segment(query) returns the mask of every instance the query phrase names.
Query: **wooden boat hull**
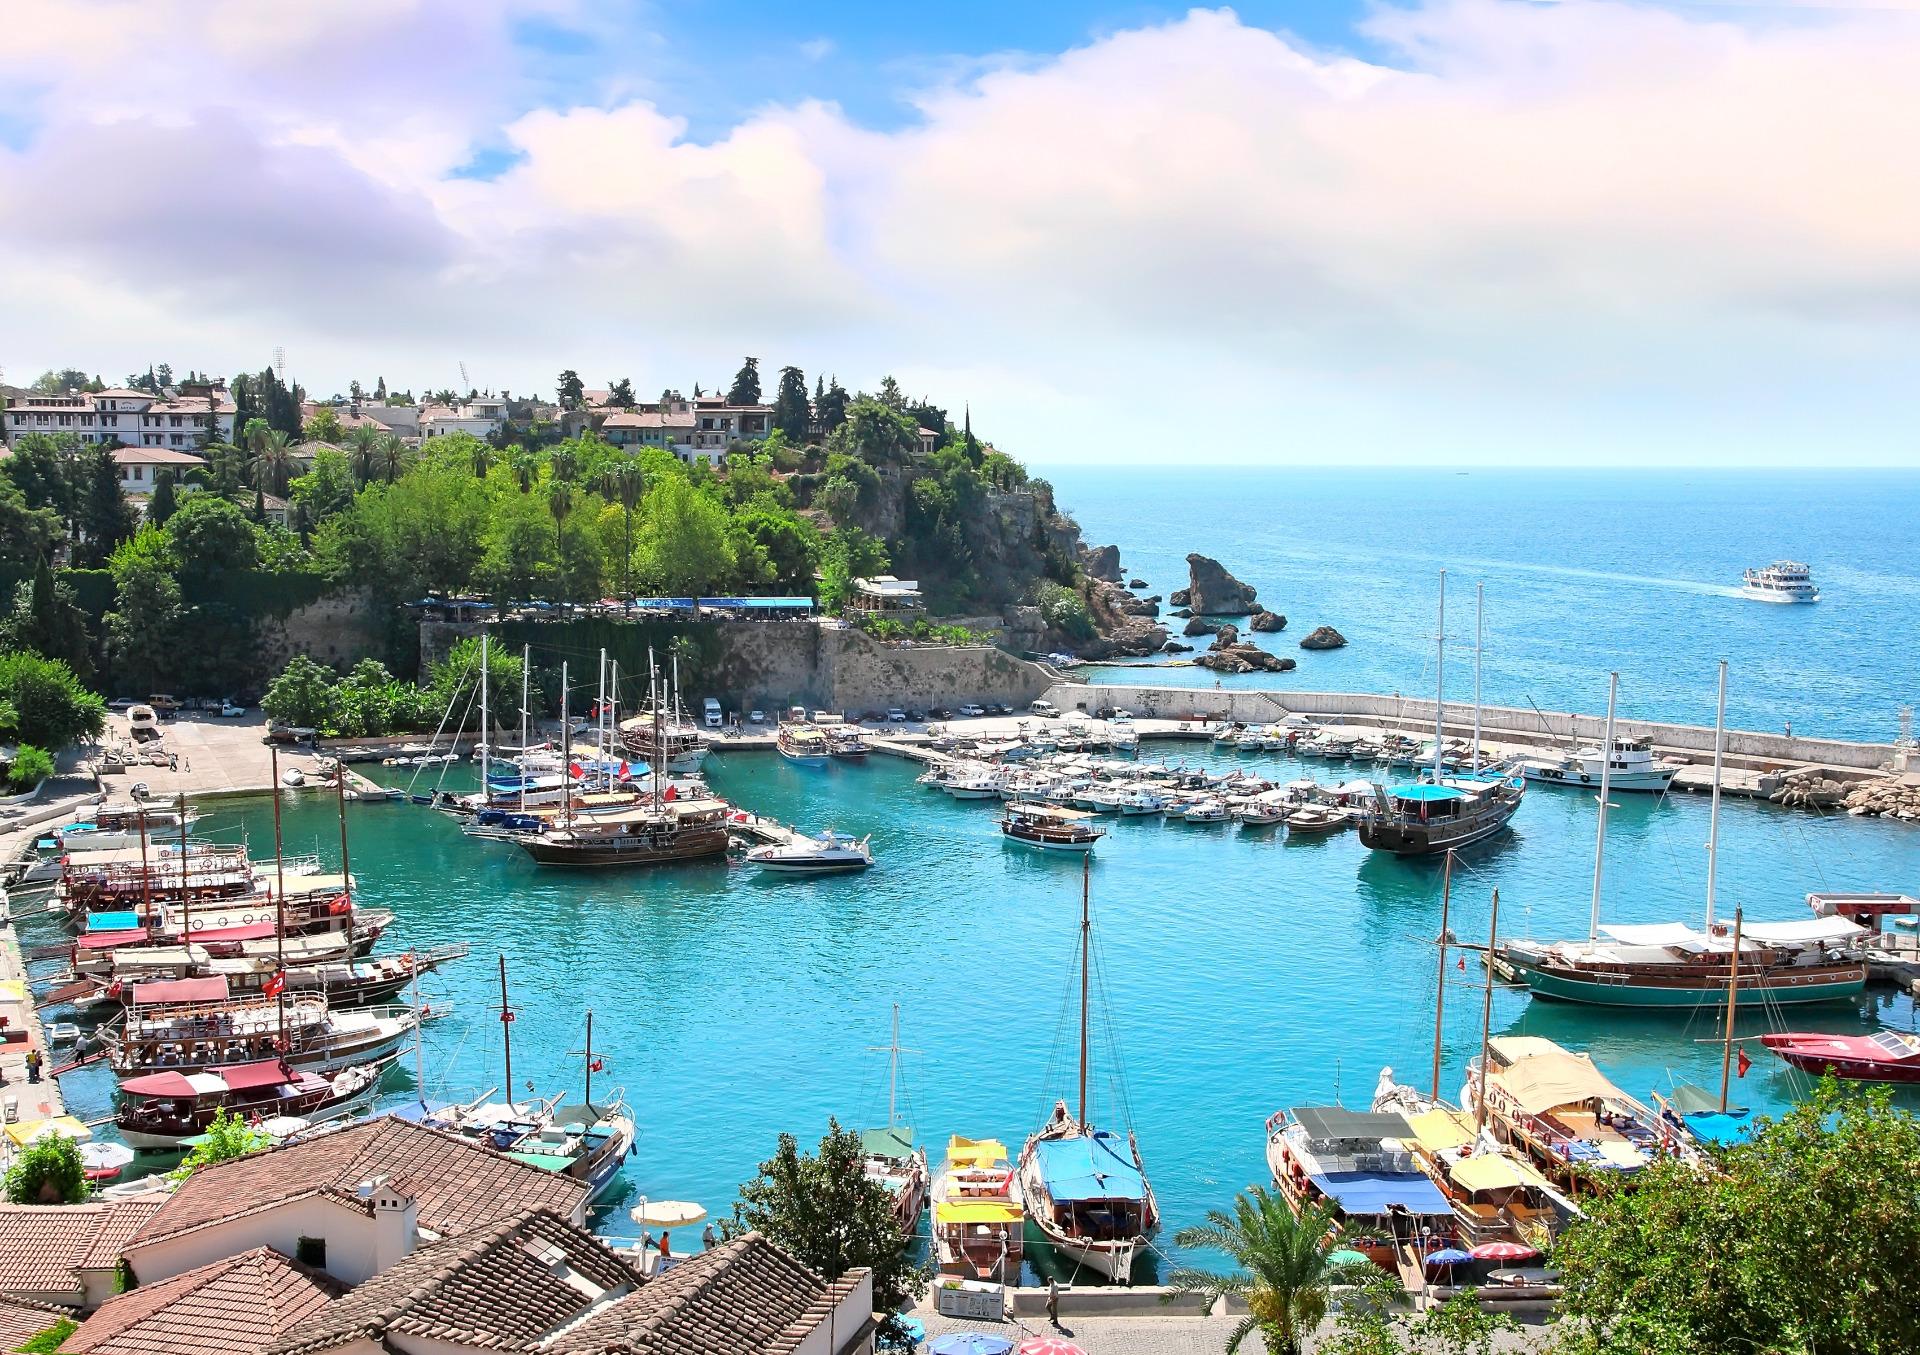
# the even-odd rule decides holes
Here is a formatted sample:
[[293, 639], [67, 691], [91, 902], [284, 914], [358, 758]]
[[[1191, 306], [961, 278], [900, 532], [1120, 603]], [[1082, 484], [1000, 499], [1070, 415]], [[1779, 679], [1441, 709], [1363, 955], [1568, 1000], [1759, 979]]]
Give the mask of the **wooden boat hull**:
[[1506, 829], [1520, 801], [1516, 798], [1475, 818], [1469, 823], [1457, 821], [1413, 822], [1387, 822], [1372, 818], [1363, 819], [1359, 826], [1360, 840], [1369, 849], [1409, 856], [1432, 855], [1475, 845]]
[[[1537, 997], [1583, 1004], [1620, 1007], [1690, 1009], [1723, 1007], [1727, 1000], [1727, 974], [1705, 970], [1667, 975], [1612, 973], [1602, 970], [1577, 973], [1562, 967], [1537, 965], [1510, 953], [1503, 956]], [[1760, 1005], [1813, 1003], [1854, 998], [1864, 991], [1867, 976], [1865, 965], [1853, 964], [1740, 975], [1737, 1001]]]
[[659, 865], [704, 859], [725, 855], [729, 838], [723, 827], [709, 832], [685, 835], [670, 843], [645, 843], [642, 839], [610, 840], [605, 843], [549, 843], [536, 838], [522, 839], [520, 845], [540, 865], [582, 868], [609, 868]]

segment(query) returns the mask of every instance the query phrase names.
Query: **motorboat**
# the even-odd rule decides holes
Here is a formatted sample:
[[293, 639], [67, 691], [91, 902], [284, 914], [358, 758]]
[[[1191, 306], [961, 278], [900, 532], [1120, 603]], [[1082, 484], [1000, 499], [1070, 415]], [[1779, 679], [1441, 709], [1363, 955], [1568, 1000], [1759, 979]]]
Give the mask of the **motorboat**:
[[1106, 831], [1085, 821], [1091, 816], [1082, 811], [1034, 802], [1014, 802], [1007, 805], [1001, 823], [1002, 834], [1011, 840], [1046, 850], [1086, 853], [1090, 851]]
[[1552, 784], [1598, 786], [1604, 772], [1611, 790], [1656, 793], [1665, 792], [1685, 763], [1676, 760], [1656, 759], [1649, 741], [1637, 738], [1616, 737], [1611, 740], [1612, 756], [1606, 758], [1598, 745], [1581, 748], [1560, 758], [1527, 759], [1518, 765], [1526, 780]]
[[1311, 836], [1327, 834], [1345, 829], [1351, 821], [1346, 815], [1337, 809], [1322, 805], [1308, 804], [1294, 810], [1285, 816], [1284, 822], [1290, 834]]
[[868, 837], [855, 838], [830, 829], [818, 837], [798, 835], [788, 843], [763, 846], [748, 852], [746, 861], [768, 872], [797, 875], [819, 875], [864, 870], [873, 864]]
[[1186, 822], [1201, 824], [1221, 823], [1228, 821], [1231, 816], [1226, 803], [1216, 798], [1203, 798], [1186, 807], [1181, 816]]
[[1420, 1246], [1430, 1239], [1451, 1239], [1455, 1232], [1453, 1210], [1445, 1196], [1420, 1168], [1408, 1146], [1416, 1135], [1404, 1116], [1396, 1111], [1358, 1112], [1335, 1106], [1300, 1106], [1274, 1113], [1267, 1121], [1266, 1161], [1278, 1192], [1296, 1215], [1316, 1206], [1331, 1210], [1344, 1247], [1356, 1250], [1390, 1273], [1398, 1270], [1398, 1253], [1408, 1245]]
[[1288, 810], [1284, 803], [1277, 800], [1257, 797], [1236, 802], [1232, 810], [1233, 817], [1245, 827], [1268, 827], [1283, 823], [1288, 815]]
[[1769, 602], [1788, 604], [1818, 602], [1820, 594], [1811, 577], [1810, 567], [1804, 563], [1781, 560], [1762, 568], [1744, 570], [1742, 593], [1747, 598]]
[[291, 1115], [307, 1122], [347, 1115], [371, 1098], [393, 1056], [381, 1060], [353, 1066], [327, 1076], [292, 1068], [285, 1060], [271, 1059], [235, 1066], [218, 1066], [196, 1071], [164, 1070], [127, 1078], [117, 1087], [121, 1101], [113, 1122], [120, 1136], [132, 1149], [176, 1150], [185, 1140], [206, 1132], [220, 1114], [230, 1113], [250, 1122]]
[[822, 765], [831, 758], [831, 745], [827, 735], [824, 731], [809, 723], [783, 723], [776, 736], [776, 748], [786, 760], [809, 765]]
[[837, 728], [828, 731], [830, 757], [837, 760], [850, 761], [863, 760], [869, 756], [872, 747], [858, 728]]
[[1763, 1045], [1794, 1067], [1816, 1076], [1830, 1075], [1840, 1079], [1920, 1084], [1920, 1035], [1884, 1030], [1868, 1035], [1829, 1034], [1822, 1032], [1772, 1032], [1761, 1035]]
[[1025, 1215], [1017, 1172], [1010, 1162], [1007, 1147], [996, 1139], [973, 1140], [956, 1134], [949, 1139], [946, 1160], [932, 1183], [933, 1239], [940, 1273], [999, 1284], [1017, 1284], [1021, 1269]]

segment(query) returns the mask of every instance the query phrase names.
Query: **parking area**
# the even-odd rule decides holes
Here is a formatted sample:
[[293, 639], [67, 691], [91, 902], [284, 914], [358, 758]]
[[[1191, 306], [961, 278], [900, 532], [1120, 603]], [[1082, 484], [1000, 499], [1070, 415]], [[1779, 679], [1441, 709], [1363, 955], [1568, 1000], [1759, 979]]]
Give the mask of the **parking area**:
[[[96, 761], [103, 789], [117, 799], [127, 795], [134, 784], [145, 783], [149, 797], [163, 800], [182, 794], [194, 796], [266, 791], [274, 786], [273, 752], [265, 741], [267, 718], [256, 707], [237, 717], [223, 717], [207, 712], [187, 712], [159, 721], [160, 738], [134, 742], [126, 711], [111, 712], [102, 748], [114, 755], [139, 755], [138, 763], [116, 764], [112, 755]], [[297, 768], [310, 776], [316, 769], [317, 755], [308, 749], [279, 748], [279, 769]]]

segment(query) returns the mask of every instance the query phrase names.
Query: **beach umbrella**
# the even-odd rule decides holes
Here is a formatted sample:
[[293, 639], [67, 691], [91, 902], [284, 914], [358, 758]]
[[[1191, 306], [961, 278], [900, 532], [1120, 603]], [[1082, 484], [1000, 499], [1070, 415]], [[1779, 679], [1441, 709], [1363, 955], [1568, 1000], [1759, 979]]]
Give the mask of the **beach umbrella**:
[[1082, 1347], [1060, 1338], [1042, 1335], [1030, 1338], [1022, 1342], [1015, 1350], [1015, 1355], [1087, 1355]]
[[1327, 1257], [1328, 1265], [1336, 1267], [1370, 1263], [1370, 1259], [1364, 1254], [1356, 1250], [1344, 1248], [1330, 1252]]
[[1014, 1347], [1009, 1339], [978, 1331], [961, 1331], [949, 1333], [935, 1338], [926, 1345], [927, 1355], [1007, 1355]]
[[694, 1202], [666, 1200], [662, 1201], [644, 1201], [629, 1212], [633, 1221], [644, 1226], [668, 1228], [689, 1226], [707, 1219], [708, 1211]]
[[80, 1155], [84, 1170], [90, 1177], [98, 1174], [103, 1178], [115, 1174], [133, 1161], [135, 1155], [132, 1149], [123, 1144], [97, 1141], [84, 1143], [80, 1147]]
[[1498, 1241], [1472, 1247], [1470, 1254], [1473, 1259], [1491, 1261], [1508, 1262], [1532, 1259], [1540, 1255], [1538, 1249], [1510, 1241]]
[[1427, 1255], [1423, 1263], [1428, 1267], [1453, 1265], [1470, 1262], [1474, 1259], [1471, 1253], [1455, 1248], [1443, 1248]]

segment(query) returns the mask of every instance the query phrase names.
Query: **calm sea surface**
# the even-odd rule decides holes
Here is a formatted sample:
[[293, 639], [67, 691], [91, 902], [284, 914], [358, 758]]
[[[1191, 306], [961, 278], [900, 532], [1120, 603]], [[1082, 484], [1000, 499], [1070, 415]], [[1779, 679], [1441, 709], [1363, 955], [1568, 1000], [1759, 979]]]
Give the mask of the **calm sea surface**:
[[[1885, 742], [1896, 736], [1900, 709], [1920, 698], [1920, 474], [1884, 471], [1811, 474], [1700, 472], [1323, 471], [1196, 467], [1185, 470], [1042, 468], [1092, 544], [1119, 544], [1123, 569], [1163, 596], [1187, 585], [1186, 553], [1211, 554], [1290, 621], [1284, 633], [1253, 638], [1300, 663], [1292, 674], [1226, 677], [1226, 685], [1432, 695], [1437, 571], [1448, 569], [1448, 700], [1471, 700], [1475, 584], [1485, 586], [1484, 698], [1489, 704], [1602, 713], [1609, 669], [1621, 671], [1623, 715], [1711, 726], [1715, 661], [1730, 660], [1729, 726]], [[1740, 597], [1741, 571], [1785, 557], [1811, 563], [1824, 598], [1816, 606], [1773, 606]], [[1095, 669], [1102, 680], [1213, 684], [1205, 670]], [[1321, 624], [1335, 625], [1351, 642], [1345, 650], [1307, 653], [1297, 640]]]

